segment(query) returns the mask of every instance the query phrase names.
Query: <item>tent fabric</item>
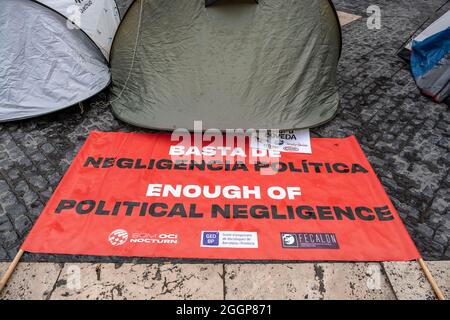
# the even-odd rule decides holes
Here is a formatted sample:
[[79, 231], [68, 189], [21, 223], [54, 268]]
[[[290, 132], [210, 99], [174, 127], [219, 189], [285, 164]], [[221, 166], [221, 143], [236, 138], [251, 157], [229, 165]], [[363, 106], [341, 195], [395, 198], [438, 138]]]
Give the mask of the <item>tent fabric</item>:
[[118, 8], [121, 20], [122, 19], [123, 19], [126, 13], [133, 2], [135, 0], [115, 0], [117, 8]]
[[[415, 41], [419, 41], [419, 42], [423, 41], [429, 37], [446, 30], [449, 26], [450, 14], [450, 10], [443, 15], [435, 21], [428, 27], [424, 30], [416, 37], [414, 39]], [[407, 47], [411, 51], [413, 42], [411, 41], [407, 46]]]
[[67, 18], [88, 35], [102, 52], [106, 59], [108, 59], [114, 36], [120, 23], [120, 13], [115, 1], [109, 0], [83, 1], [63, 0], [35, 0], [38, 2], [56, 11]]
[[435, 21], [429, 26], [421, 32], [414, 38], [406, 44], [406, 46], [399, 51], [398, 55], [407, 62], [410, 63], [411, 61], [411, 54], [413, 42], [416, 41], [420, 42], [433, 35], [443, 31], [448, 28], [448, 21], [450, 18], [450, 11], [449, 11]]
[[411, 66], [413, 75], [420, 90], [426, 95], [433, 98], [436, 102], [442, 102], [450, 97], [450, 11], [429, 28], [419, 37], [414, 40], [412, 46]]
[[103, 56], [91, 40], [79, 30], [67, 28], [67, 20], [62, 16], [35, 2], [27, 0], [1, 0], [0, 21], [0, 83], [0, 121], [6, 121], [27, 118], [52, 112], [73, 105], [90, 97], [107, 87], [111, 80], [109, 68]]
[[[209, 6], [214, 4], [219, 1], [221, 0], [205, 0], [205, 6]], [[253, 0], [257, 3], [258, 3], [258, 0]]]
[[120, 119], [141, 127], [163, 129], [184, 128], [193, 129], [194, 120], [203, 120], [203, 128], [267, 128], [288, 129], [314, 127], [331, 119], [337, 111], [339, 100], [336, 84], [336, 75], [341, 43], [340, 27], [332, 4], [327, 0], [265, 0], [256, 5], [254, 0], [230, 0], [205, 8], [204, 0], [189, 1], [181, 0], [136, 0], [123, 20], [112, 49], [111, 58], [113, 81], [111, 101], [114, 113]]

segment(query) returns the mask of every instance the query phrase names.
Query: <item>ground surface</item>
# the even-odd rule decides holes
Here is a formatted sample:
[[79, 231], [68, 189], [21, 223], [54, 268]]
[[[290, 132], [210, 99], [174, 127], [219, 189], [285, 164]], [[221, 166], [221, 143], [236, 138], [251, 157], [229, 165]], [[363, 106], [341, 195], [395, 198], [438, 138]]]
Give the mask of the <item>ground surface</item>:
[[[435, 295], [416, 262], [386, 262], [384, 263], [349, 263], [249, 264], [144, 264], [56, 263], [21, 263], [5, 288], [0, 295], [0, 299], [47, 299], [91, 299], [111, 300], [132, 299], [200, 299], [227, 300], [278, 299], [282, 300], [353, 299], [375, 300], [410, 299], [436, 299]], [[449, 298], [450, 290], [450, 261], [439, 261], [427, 263], [444, 296]], [[8, 263], [0, 263], [0, 274], [6, 270]], [[175, 310], [167, 309], [167, 315]]]
[[[444, 4], [446, 0], [378, 1], [382, 11], [382, 30], [369, 30], [366, 25], [366, 8], [373, 3], [369, 0], [334, 0], [338, 9], [365, 17], [342, 28], [344, 44], [338, 79], [342, 105], [338, 115], [333, 121], [312, 131], [317, 135], [325, 137], [338, 137], [356, 135], [373, 166], [404, 221], [411, 235], [424, 257], [437, 260], [450, 259], [450, 174], [450, 111], [446, 105], [436, 104], [420, 95], [410, 74], [408, 67], [395, 55], [402, 43]], [[139, 130], [114, 119], [108, 107], [104, 107], [105, 92], [84, 104], [83, 112], [77, 107], [36, 119], [0, 125], [0, 260], [7, 261], [13, 257], [64, 173], [91, 130], [110, 131], [134, 131]], [[24, 261], [111, 261], [111, 258], [24, 255]], [[450, 4], [446, 4], [440, 11], [449, 10]], [[114, 261], [124, 261], [115, 257]]]

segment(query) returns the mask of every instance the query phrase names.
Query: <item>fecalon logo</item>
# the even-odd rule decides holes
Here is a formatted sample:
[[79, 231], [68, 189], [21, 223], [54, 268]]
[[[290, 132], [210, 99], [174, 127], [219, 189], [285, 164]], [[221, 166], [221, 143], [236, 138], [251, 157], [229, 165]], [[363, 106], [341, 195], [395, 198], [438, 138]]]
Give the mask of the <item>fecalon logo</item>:
[[120, 246], [126, 243], [128, 239], [128, 232], [122, 229], [118, 229], [112, 232], [111, 232], [108, 238], [109, 242], [114, 246]]
[[281, 233], [281, 239], [282, 247], [288, 249], [292, 248], [295, 249], [339, 249], [339, 246], [336, 235], [331, 233]]
[[298, 245], [298, 243], [297, 238], [295, 234], [282, 234], [282, 241], [283, 247], [297, 247]]

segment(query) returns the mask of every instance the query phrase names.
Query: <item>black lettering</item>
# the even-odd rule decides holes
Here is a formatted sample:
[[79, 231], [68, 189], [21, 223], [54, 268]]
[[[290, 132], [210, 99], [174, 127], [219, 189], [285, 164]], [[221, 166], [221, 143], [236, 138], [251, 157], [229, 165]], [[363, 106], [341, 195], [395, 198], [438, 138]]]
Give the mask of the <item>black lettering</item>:
[[337, 220], [343, 220], [343, 216], [351, 220], [355, 220], [355, 217], [353, 211], [351, 207], [346, 207], [345, 209], [338, 207], [333, 207]]
[[86, 200], [79, 202], [76, 207], [76, 212], [79, 214], [87, 214], [93, 211], [96, 205], [96, 202], [93, 200]]
[[116, 162], [118, 168], [125, 169], [131, 169], [133, 166], [133, 159], [126, 158], [122, 158], [118, 160], [117, 163]]
[[283, 172], [287, 171], [288, 167], [285, 163], [281, 162], [275, 162], [273, 163], [272, 164], [272, 170], [275, 172]]
[[192, 170], [195, 168], [201, 171], [205, 171], [205, 167], [206, 163], [205, 161], [198, 162], [194, 160], [195, 161], [191, 161], [189, 169]]
[[186, 170], [187, 168], [187, 160], [177, 160], [176, 162], [175, 160], [174, 170]]
[[215, 160], [217, 161], [212, 161], [208, 163], [208, 169], [211, 171], [219, 171], [223, 169], [223, 163], [221, 161]]
[[359, 173], [357, 172], [364, 173], [368, 173], [368, 170], [359, 164], [353, 164], [352, 167], [352, 173]]
[[76, 202], [75, 200], [61, 200], [57, 207], [55, 211], [55, 213], [59, 214], [60, 213], [64, 210], [67, 210], [75, 208]]
[[[371, 215], [370, 213], [374, 212], [369, 208], [365, 207], [359, 207], [355, 208], [355, 214], [361, 219], [367, 221], [371, 221], [375, 219], [375, 217], [372, 213]], [[364, 212], [368, 213], [370, 214], [368, 215], [364, 215]]]
[[247, 211], [247, 206], [245, 205], [234, 205], [233, 208], [233, 218], [238, 219], [246, 219], [248, 218]]
[[112, 213], [113, 216], [117, 216], [119, 212], [121, 206], [121, 202], [117, 202], [114, 206]]
[[270, 217], [270, 215], [267, 207], [262, 205], [255, 205], [250, 208], [250, 215], [252, 218], [259, 219], [269, 219]]
[[131, 202], [127, 201], [122, 204], [127, 207], [126, 213], [126, 216], [131, 216], [133, 213], [134, 208], [140, 206], [140, 203], [138, 202]]
[[380, 221], [389, 221], [394, 220], [394, 216], [393, 216], [391, 211], [390, 211], [388, 206], [384, 206], [384, 207], [375, 208], [375, 212], [378, 217]]
[[262, 170], [260, 169], [265, 169], [270, 167], [270, 163], [262, 162], [256, 162], [254, 166], [256, 172], [260, 172]]
[[321, 167], [324, 165], [321, 163], [311, 163], [313, 162], [309, 163], [309, 165], [313, 167], [316, 173], [321, 173]]
[[180, 203], [176, 203], [172, 208], [169, 213], [168, 216], [169, 217], [179, 216], [185, 218], [187, 217], [187, 214], [184, 205]]
[[114, 166], [114, 163], [116, 158], [105, 158], [103, 162], [102, 168], [110, 168]]
[[350, 171], [349, 167], [345, 164], [341, 163], [340, 163], [333, 164], [333, 170], [339, 173], [349, 173]]
[[[164, 217], [167, 213], [168, 205], [164, 203], [152, 203], [149, 208], [149, 214], [154, 217]], [[158, 209], [163, 209], [161, 210], [156, 210]]]
[[288, 218], [292, 220], [293, 219], [295, 219], [295, 213], [292, 206], [287, 206]]
[[331, 208], [326, 206], [318, 206], [317, 208], [317, 212], [320, 220], [334, 220], [332, 213]]
[[189, 217], [192, 218], [201, 218], [203, 217], [203, 213], [200, 213], [196, 212], [196, 206], [195, 204], [191, 204], [190, 206]]
[[148, 205], [148, 203], [143, 203], [140, 210], [140, 214], [138, 215], [142, 216], [146, 216]]
[[171, 170], [172, 168], [172, 161], [167, 159], [162, 159], [158, 161], [157, 160], [156, 167], [157, 169], [164, 170]]
[[284, 220], [288, 218], [284, 215], [278, 213], [278, 209], [277, 206], [271, 206], [272, 215], [273, 219], [282, 220]]
[[313, 208], [309, 206], [300, 206], [296, 208], [296, 213], [299, 218], [306, 220], [313, 220], [317, 219], [316, 215]]
[[148, 169], [153, 169], [154, 168], [155, 160], [156, 159], [151, 159], [149, 162]]
[[232, 171], [242, 170], [243, 171], [248, 171], [248, 169], [245, 164], [241, 162], [236, 162], [238, 163], [235, 163], [232, 169]]
[[289, 168], [291, 172], [302, 172], [301, 168], [299, 168], [295, 167], [295, 164], [291, 162], [289, 162]]
[[146, 169], [147, 167], [146, 165], [142, 164], [142, 159], [137, 159], [135, 164], [134, 169]]
[[99, 204], [96, 210], [95, 214], [98, 215], [109, 215], [110, 213], [110, 211], [106, 210], [104, 210], [105, 204], [106, 204], [105, 201], [99, 201]]
[[225, 205], [225, 207], [223, 208], [218, 205], [214, 204], [212, 206], [212, 210], [211, 214], [212, 218], [217, 218], [218, 214], [219, 214], [224, 218], [230, 219], [230, 205]]
[[103, 158], [101, 157], [97, 159], [96, 159], [93, 157], [88, 157], [85, 162], [84, 167], [89, 167], [91, 165], [95, 168], [99, 168], [101, 163], [103, 162]]

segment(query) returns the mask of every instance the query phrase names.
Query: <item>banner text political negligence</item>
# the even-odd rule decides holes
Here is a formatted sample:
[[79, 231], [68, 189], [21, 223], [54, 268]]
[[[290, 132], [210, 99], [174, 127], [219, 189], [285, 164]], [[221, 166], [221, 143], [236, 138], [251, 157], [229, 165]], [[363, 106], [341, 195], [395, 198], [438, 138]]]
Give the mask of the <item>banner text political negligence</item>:
[[295, 200], [301, 197], [301, 187], [290, 187], [272, 186], [265, 190], [259, 186], [214, 186], [149, 184], [146, 196], [158, 199], [158, 202], [123, 201], [111, 203], [105, 201], [85, 200], [79, 201], [68, 199], [61, 200], [55, 210], [57, 215], [68, 211], [80, 215], [92, 214], [102, 216], [116, 216], [121, 215], [129, 217], [134, 216], [160, 218], [164, 217], [203, 218], [207, 213], [210, 218], [241, 219], [274, 219], [281, 220], [285, 219], [320, 220], [334, 220], [390, 221], [395, 218], [387, 206], [370, 208], [365, 206], [358, 206], [354, 207], [326, 206], [290, 205], [285, 206], [256, 204], [257, 205], [233, 204], [211, 204], [209, 212], [199, 212], [196, 203], [177, 202], [172, 205], [162, 202], [162, 198], [184, 198], [189, 200], [202, 198], [209, 199], [254, 199], [259, 200], [264, 195], [273, 200]]
[[[372, 221], [377, 220], [382, 222], [395, 220], [395, 218], [388, 206], [374, 207], [358, 206], [354, 207], [350, 206], [326, 206], [290, 205], [282, 207], [275, 205], [263, 205], [211, 204], [210, 210], [208, 214], [210, 218], [239, 219], [257, 219], [292, 220], [296, 219], [305, 220], [349, 220]], [[185, 218], [204, 218], [207, 212], [199, 212], [195, 203], [188, 204], [187, 202], [170, 204], [162, 202], [147, 202], [129, 201], [111, 202], [91, 200], [84, 200], [80, 201], [68, 199], [62, 199], [55, 210], [56, 214], [73, 213], [81, 215], [113, 216], [167, 218], [172, 218], [176, 217]]]
[[[260, 186], [217, 185], [211, 186], [189, 185], [149, 184], [146, 196], [156, 201], [137, 201], [133, 199], [111, 202], [104, 200], [86, 199], [82, 200], [68, 199], [61, 199], [55, 210], [55, 214], [73, 213], [80, 215], [85, 215], [139, 217], [170, 218], [174, 217], [189, 218], [201, 218], [205, 217], [229, 219], [322, 220], [332, 220], [389, 221], [395, 219], [387, 204], [377, 207], [369, 207], [362, 204], [358, 206], [338, 206], [328, 205], [312, 206], [301, 202], [301, 188], [297, 186], [288, 187], [276, 186], [271, 186], [264, 189]], [[153, 159], [145, 160], [141, 158], [93, 157], [89, 155], [82, 164], [84, 168], [105, 170], [113, 168], [127, 170], [149, 170], [228, 171], [253, 171], [257, 172], [268, 169], [278, 173], [283, 172], [322, 174], [366, 174], [370, 171], [358, 163], [336, 163], [300, 160], [296, 163], [276, 161], [272, 162], [257, 162], [252, 165], [244, 162], [229, 163], [225, 160], [210, 159], [196, 160], [176, 159]], [[272, 204], [257, 203], [250, 205], [233, 203], [233, 200], [246, 199], [259, 200], [263, 198], [272, 199]], [[180, 153], [175, 151], [175, 155], [185, 156], [198, 155], [205, 157], [216, 156], [218, 151], [207, 151], [202, 153], [188, 152]], [[199, 211], [197, 203], [203, 199], [210, 200], [219, 199], [220, 204], [213, 201], [207, 210]], [[218, 156], [226, 156], [230, 151], [235, 155], [246, 156], [243, 152], [238, 152], [234, 149], [223, 149]], [[180, 201], [164, 202], [163, 198], [180, 199]], [[276, 201], [283, 201], [284, 205], [276, 204]], [[287, 206], [284, 200], [293, 203]], [[222, 203], [230, 199], [230, 204]]]

